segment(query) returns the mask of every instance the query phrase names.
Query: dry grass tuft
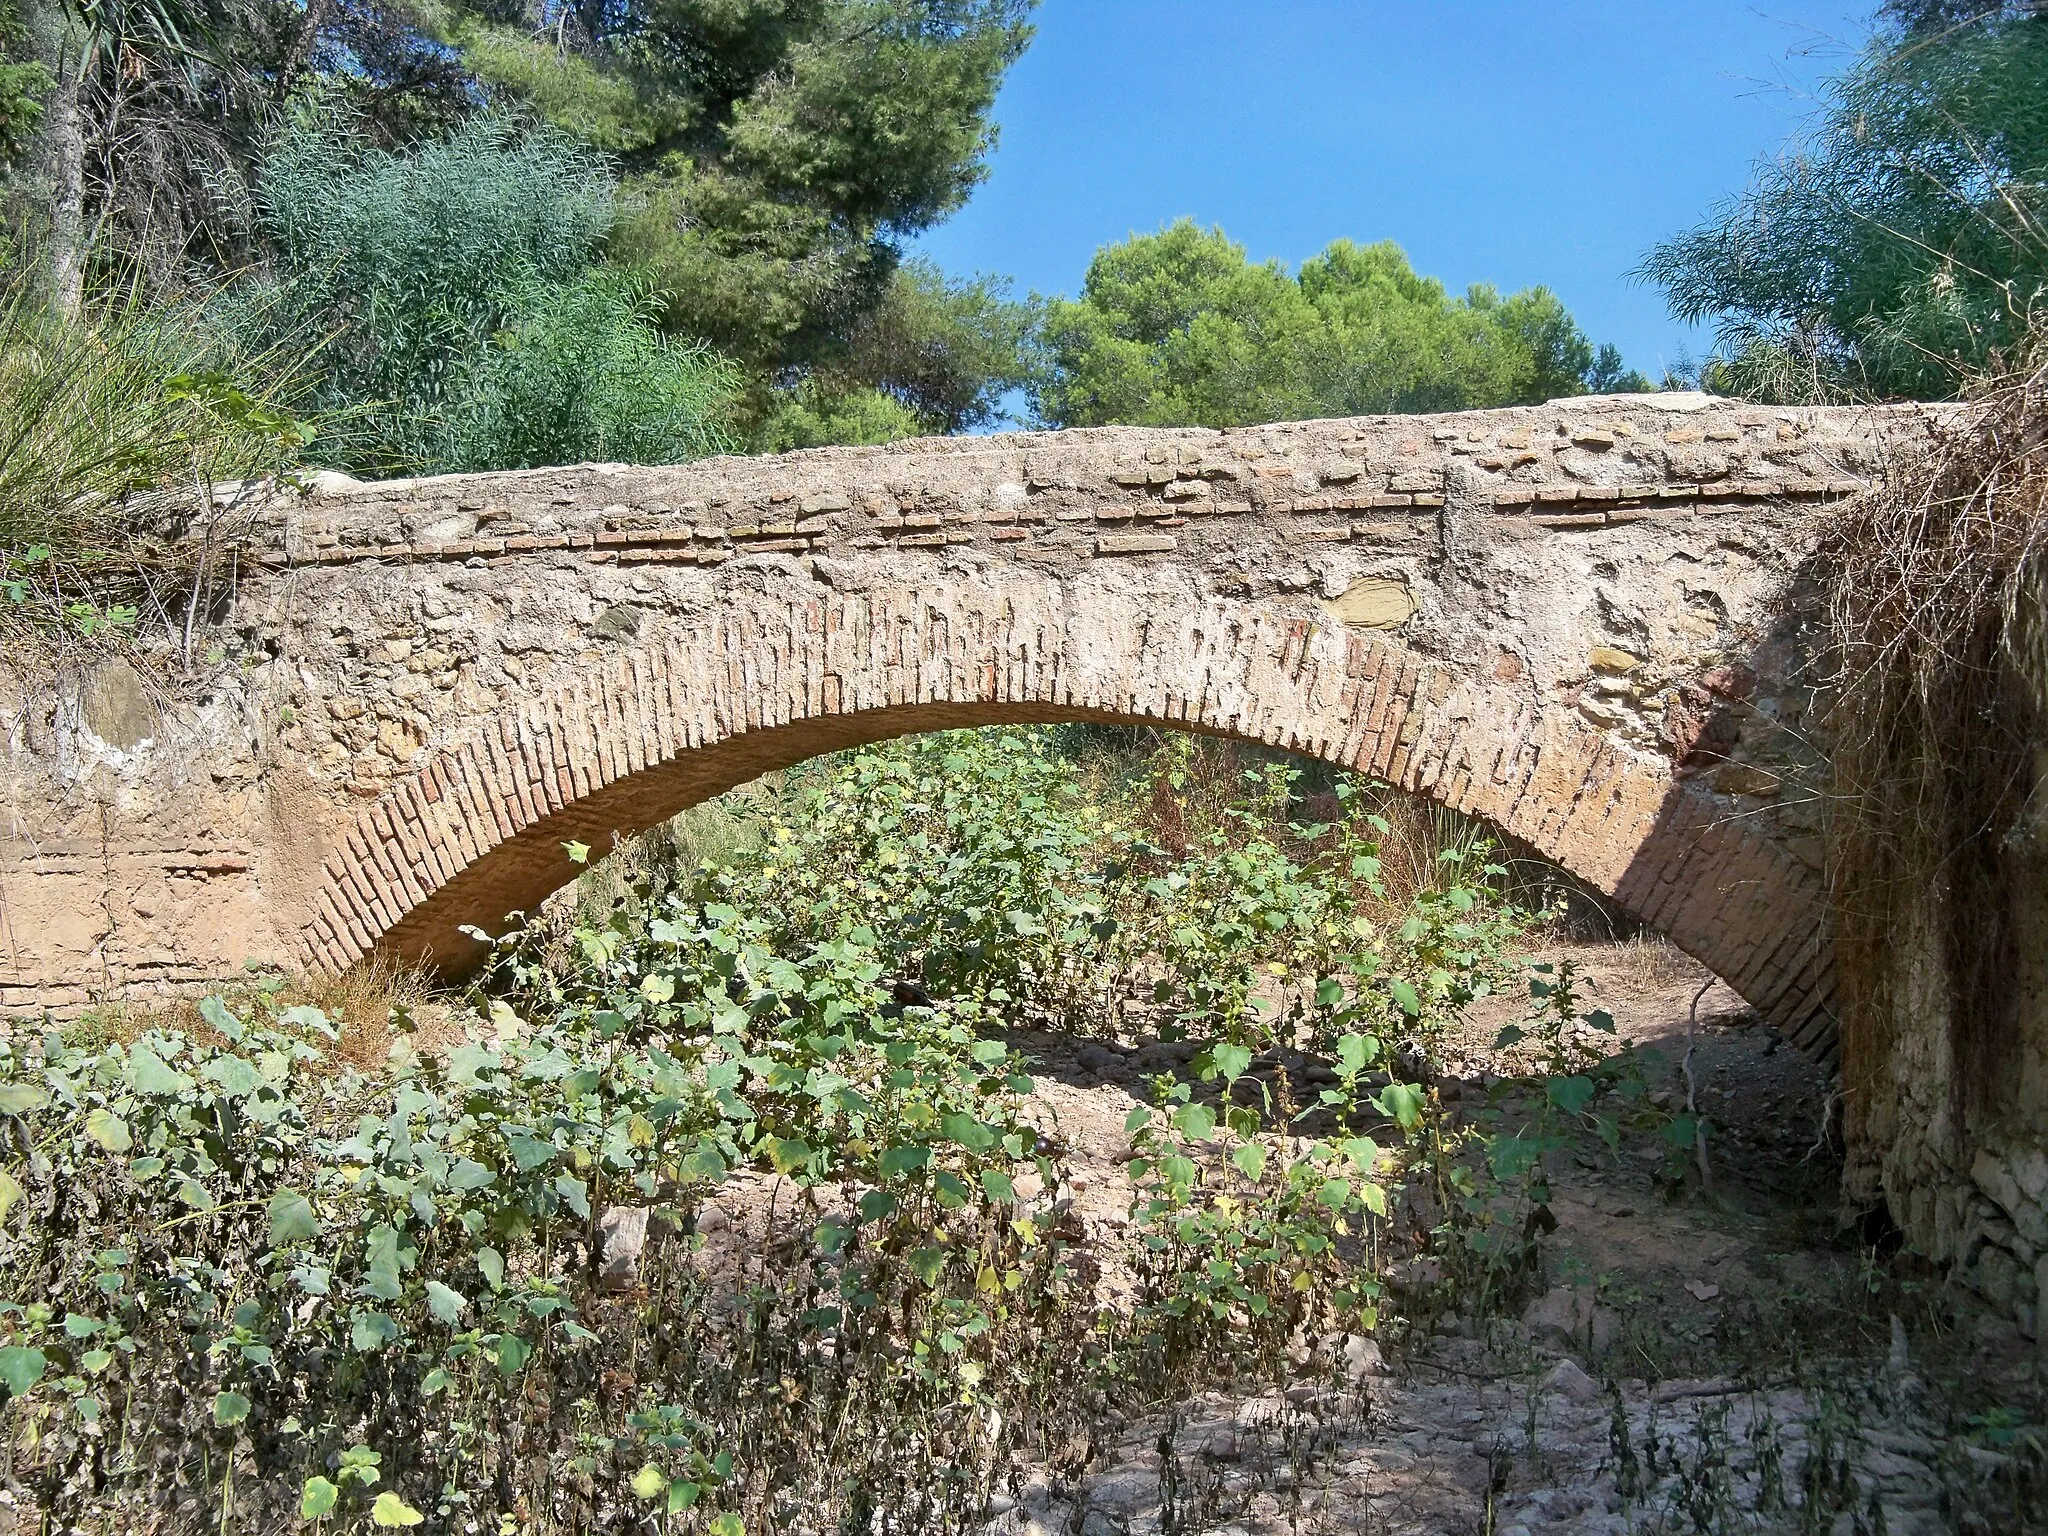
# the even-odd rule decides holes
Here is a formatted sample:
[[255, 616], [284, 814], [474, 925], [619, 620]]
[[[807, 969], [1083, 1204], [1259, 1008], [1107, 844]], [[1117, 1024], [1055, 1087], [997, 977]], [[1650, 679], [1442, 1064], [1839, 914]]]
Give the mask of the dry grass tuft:
[[209, 318], [207, 291], [163, 299], [134, 289], [97, 296], [87, 315], [73, 319], [51, 312], [5, 260], [12, 253], [0, 241], [0, 671], [26, 676], [32, 695], [59, 664], [89, 662], [110, 650], [154, 661], [151, 672], [191, 674], [211, 614], [235, 578], [237, 551], [268, 499], [273, 477], [294, 464], [311, 431], [289, 408], [303, 386], [303, 367], [282, 355], [241, 356], [226, 346]]
[[[245, 1017], [257, 1011], [262, 993], [277, 1011], [301, 1004], [319, 1009], [340, 1032], [331, 1056], [341, 1062], [368, 1070], [384, 1063], [400, 1031], [393, 1015], [412, 1021], [415, 1043], [430, 1043], [451, 1018], [447, 990], [424, 971], [375, 955], [340, 977], [304, 976], [283, 977], [268, 971], [212, 989], [234, 1012]], [[199, 1012], [199, 997], [109, 1000], [90, 1008], [63, 1028], [65, 1037], [78, 1046], [125, 1045], [152, 1030], [171, 1030], [211, 1044], [223, 1043]]]
[[288, 983], [279, 998], [285, 1007], [300, 1002], [320, 1009], [341, 1030], [334, 1054], [348, 1063], [367, 1070], [384, 1062], [399, 1032], [393, 1016], [412, 1020], [415, 1044], [441, 1044], [442, 1027], [449, 1023], [446, 986], [418, 965], [410, 966], [376, 953], [337, 978], [307, 976]]
[[1660, 934], [1645, 930], [1638, 930], [1615, 944], [1605, 958], [1617, 987], [1629, 995], [1647, 995], [1686, 983], [1696, 983], [1707, 973], [1699, 963]]

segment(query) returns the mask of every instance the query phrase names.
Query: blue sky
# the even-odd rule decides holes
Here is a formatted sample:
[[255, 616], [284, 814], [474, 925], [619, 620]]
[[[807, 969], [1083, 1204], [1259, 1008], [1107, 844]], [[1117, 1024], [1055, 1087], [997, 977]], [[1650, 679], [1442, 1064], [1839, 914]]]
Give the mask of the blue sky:
[[1043, 0], [1035, 43], [1007, 79], [996, 110], [1002, 133], [990, 176], [966, 209], [917, 244], [950, 271], [1008, 273], [1021, 291], [1075, 292], [1096, 247], [1185, 215], [1222, 226], [1256, 258], [1297, 263], [1336, 237], [1400, 242], [1418, 269], [1459, 290], [1472, 281], [1553, 287], [1596, 341], [1614, 341], [1645, 372], [1712, 342], [1669, 318], [1660, 292], [1627, 277], [1646, 248], [1742, 188], [1754, 159], [1776, 149], [1814, 106], [1815, 84], [1841, 68], [1866, 36], [1875, 0], [1405, 0]]

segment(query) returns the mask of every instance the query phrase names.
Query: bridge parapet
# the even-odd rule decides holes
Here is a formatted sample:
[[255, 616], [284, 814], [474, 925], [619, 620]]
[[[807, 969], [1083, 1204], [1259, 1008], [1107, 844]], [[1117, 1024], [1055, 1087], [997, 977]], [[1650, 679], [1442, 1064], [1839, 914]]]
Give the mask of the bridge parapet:
[[1763, 409], [1682, 394], [1610, 397], [1451, 416], [1322, 421], [1230, 430], [1110, 428], [915, 441], [874, 449], [820, 449], [768, 458], [718, 458], [666, 469], [610, 465], [358, 484], [339, 476], [318, 477], [319, 494], [282, 504], [261, 526], [265, 562], [274, 566], [386, 561], [500, 560], [553, 552], [578, 552], [593, 560], [718, 565], [739, 555], [1018, 544], [1009, 556], [1061, 561], [1196, 549], [1241, 535], [1242, 520], [1284, 519], [1283, 538], [1407, 551], [1441, 546], [1447, 504], [1506, 533], [1570, 532], [1743, 509], [1761, 502], [1801, 505], [1853, 493], [1874, 467], [1883, 437], [1914, 416], [1833, 409]]

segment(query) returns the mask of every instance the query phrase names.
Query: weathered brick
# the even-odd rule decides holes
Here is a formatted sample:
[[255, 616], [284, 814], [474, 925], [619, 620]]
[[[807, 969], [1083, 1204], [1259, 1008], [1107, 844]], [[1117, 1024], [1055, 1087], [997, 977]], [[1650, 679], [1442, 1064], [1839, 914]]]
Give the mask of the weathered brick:
[[1174, 535], [1152, 534], [1134, 534], [1130, 535], [1104, 535], [1095, 540], [1095, 553], [1099, 556], [1165, 552], [1175, 549], [1178, 541]]

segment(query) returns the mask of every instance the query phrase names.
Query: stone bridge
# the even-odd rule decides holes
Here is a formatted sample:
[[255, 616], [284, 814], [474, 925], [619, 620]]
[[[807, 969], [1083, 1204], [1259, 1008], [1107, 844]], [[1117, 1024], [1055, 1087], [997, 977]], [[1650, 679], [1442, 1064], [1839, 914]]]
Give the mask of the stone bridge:
[[1480, 817], [1568, 869], [1703, 961], [1812, 1055], [1833, 1051], [1816, 786], [1795, 572], [1827, 505], [1857, 490], [1924, 418], [1908, 413], [1752, 407], [1693, 395], [1648, 395], [1446, 416], [1326, 421], [1226, 431], [1109, 429], [938, 440], [651, 469], [608, 466], [361, 484], [333, 475], [259, 503], [216, 605], [198, 683], [167, 689], [141, 659], [12, 698], [8, 798], [0, 842], [0, 1008], [75, 1009], [102, 995], [188, 990], [258, 959], [338, 973], [382, 952], [460, 971], [479, 951], [459, 930], [533, 905], [574, 873], [561, 845], [610, 841], [766, 771], [831, 750], [908, 732], [1009, 721], [1093, 720], [1184, 727], [1315, 755]]

